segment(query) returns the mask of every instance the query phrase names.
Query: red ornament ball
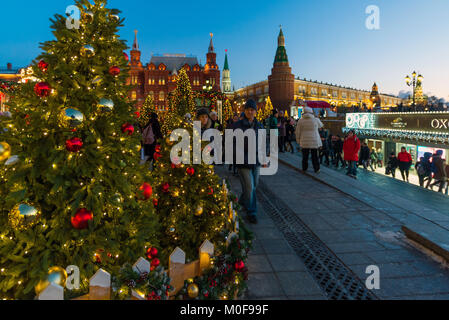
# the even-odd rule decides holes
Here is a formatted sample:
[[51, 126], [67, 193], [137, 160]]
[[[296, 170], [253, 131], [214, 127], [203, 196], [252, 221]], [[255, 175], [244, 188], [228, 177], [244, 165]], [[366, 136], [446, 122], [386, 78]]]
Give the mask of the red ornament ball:
[[160, 145], [156, 145], [155, 147], [155, 151], [159, 153], [161, 152], [161, 146]]
[[151, 197], [152, 193], [152, 189], [151, 185], [147, 183], [143, 183], [143, 185], [138, 189], [143, 192], [142, 193], [142, 194], [145, 200], [147, 200]]
[[154, 160], [157, 161], [163, 156], [158, 152], [155, 152], [153, 156]]
[[169, 183], [164, 183], [162, 186], [162, 190], [164, 193], [168, 193], [169, 191], [170, 186]]
[[239, 272], [243, 271], [243, 270], [245, 267], [245, 265], [243, 261], [241, 260], [240, 260], [236, 262], [234, 266], [236, 271]]
[[125, 52], [123, 52], [124, 57], [127, 62], [129, 61], [129, 57], [127, 53]]
[[140, 118], [141, 115], [139, 111], [135, 111], [137, 112], [134, 112], [136, 118]]
[[48, 69], [49, 64], [47, 63], [43, 60], [42, 60], [38, 63], [38, 67], [42, 72], [46, 72]]
[[111, 68], [110, 66], [109, 73], [114, 76], [118, 76], [119, 75], [121, 70], [120, 69], [120, 68], [116, 66], [112, 66]]
[[186, 169], [186, 171], [188, 175], [193, 176], [195, 172], [194, 168], [192, 167], [190, 167]]
[[88, 221], [92, 220], [93, 218], [93, 213], [90, 211], [84, 208], [78, 210], [74, 217], [71, 218], [71, 223], [73, 227], [80, 230], [82, 229], [86, 229], [88, 226]]
[[79, 152], [81, 149], [83, 145], [82, 139], [74, 137], [66, 141], [66, 149], [70, 152]]
[[122, 125], [121, 129], [123, 133], [127, 133], [128, 135], [132, 135], [134, 132], [134, 126], [128, 123], [126, 123]]
[[213, 195], [214, 191], [212, 187], [210, 187], [209, 190], [208, 195]]
[[157, 248], [153, 247], [147, 250], [147, 256], [150, 260], [156, 258], [158, 254], [158, 252]]
[[160, 260], [158, 258], [154, 258], [151, 262], [151, 266], [158, 267], [160, 264]]
[[37, 96], [38, 95], [40, 97], [46, 97], [50, 95], [51, 89], [50, 85], [46, 82], [40, 82], [35, 85], [34, 90]]
[[153, 204], [156, 208], [158, 205], [158, 199], [156, 198], [154, 199], [153, 200]]
[[171, 163], [171, 168], [174, 169], [176, 168], [175, 164]]

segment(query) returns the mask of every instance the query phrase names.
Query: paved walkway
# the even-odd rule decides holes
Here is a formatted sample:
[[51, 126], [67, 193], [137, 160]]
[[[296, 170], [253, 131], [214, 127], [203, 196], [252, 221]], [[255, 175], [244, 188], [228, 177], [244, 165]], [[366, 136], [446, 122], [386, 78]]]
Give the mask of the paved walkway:
[[[249, 253], [248, 264], [249, 272], [247, 300], [256, 300], [285, 300], [289, 299], [300, 300], [322, 300], [326, 298], [322, 291], [307, 271], [303, 263], [294, 252], [285, 239], [282, 233], [278, 231], [273, 221], [265, 212], [264, 208], [259, 205], [259, 223], [256, 225], [247, 224], [247, 227], [254, 232], [256, 240], [253, 243], [253, 250]], [[222, 166], [215, 168], [216, 173], [223, 177], [227, 178], [231, 185], [232, 192], [239, 196], [241, 192], [241, 186], [238, 177], [234, 176]]]
[[[261, 177], [261, 181], [271, 189], [310, 229], [363, 282], [368, 276], [365, 272], [367, 265], [377, 265], [380, 270], [380, 290], [372, 290], [380, 299], [449, 299], [449, 271], [433, 260], [410, 245], [405, 239], [400, 229], [403, 224], [425, 226], [432, 230], [449, 227], [449, 216], [438, 212], [422, 203], [403, 198], [388, 189], [389, 184], [380, 188], [374, 184], [352, 179], [337, 171], [325, 168], [316, 176], [303, 174], [287, 166], [280, 164], [278, 173], [273, 176]], [[326, 292], [316, 281], [306, 264], [296, 255], [284, 234], [282, 234], [267, 213], [261, 208], [259, 215], [260, 221], [257, 226], [251, 226], [256, 236], [255, 246], [248, 263], [250, 273], [248, 299], [326, 299]], [[240, 184], [237, 178], [230, 176], [223, 166], [217, 168], [217, 173], [230, 179], [233, 191], [239, 194]], [[298, 167], [299, 160], [297, 155], [280, 154], [281, 161]], [[428, 190], [427, 197], [441, 196]]]
[[[437, 211], [446, 214], [449, 218], [449, 196], [436, 192], [438, 187], [434, 187], [434, 191], [420, 187], [417, 181], [417, 176], [410, 172], [410, 180], [414, 183], [408, 183], [403, 181], [399, 170], [396, 170], [396, 179], [393, 178], [384, 174], [385, 167], [379, 168], [374, 173], [370, 170], [364, 170], [363, 167], [359, 167], [357, 171], [357, 177], [359, 181], [365, 182], [373, 186], [386, 190], [392, 194], [399, 196], [404, 199], [419, 202], [426, 203], [426, 207], [431, 208]], [[301, 153], [295, 151], [295, 156], [300, 159], [293, 161], [298, 168], [300, 165]], [[337, 169], [333, 166], [326, 167], [322, 165], [322, 167], [328, 168], [340, 173], [344, 174], [347, 169]], [[291, 153], [280, 154], [281, 159], [284, 157], [290, 160]]]

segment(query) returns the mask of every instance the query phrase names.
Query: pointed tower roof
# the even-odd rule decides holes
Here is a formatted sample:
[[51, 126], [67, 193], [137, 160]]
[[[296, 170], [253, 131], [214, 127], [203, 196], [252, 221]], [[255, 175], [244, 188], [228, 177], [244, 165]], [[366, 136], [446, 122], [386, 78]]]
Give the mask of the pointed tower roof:
[[285, 46], [285, 38], [282, 30], [282, 26], [280, 26], [280, 32], [278, 38], [278, 46]]
[[227, 48], [225, 51], [225, 59], [224, 66], [223, 70], [229, 70], [228, 60], [227, 53]]
[[210, 38], [211, 36], [210, 43], [208, 51], [209, 53], [214, 52], [213, 39], [213, 33], [210, 33]]
[[282, 29], [281, 25], [280, 27], [280, 32], [278, 38], [278, 47], [276, 52], [275, 61], [274, 60], [275, 63], [280, 62], [287, 62], [288, 64], [288, 58], [285, 47], [285, 38]]
[[135, 37], [132, 49], [136, 51], [140, 50], [139, 49], [138, 41], [137, 40], [137, 36], [138, 30], [135, 30], [134, 33], [135, 33]]

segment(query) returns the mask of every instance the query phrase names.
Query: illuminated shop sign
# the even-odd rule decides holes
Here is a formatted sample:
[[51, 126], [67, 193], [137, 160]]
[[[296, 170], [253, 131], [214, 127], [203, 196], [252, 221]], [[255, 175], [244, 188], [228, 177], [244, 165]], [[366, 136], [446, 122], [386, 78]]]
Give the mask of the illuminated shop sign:
[[350, 129], [366, 129], [389, 130], [420, 131], [425, 131], [429, 133], [449, 133], [449, 112], [414, 112], [410, 113], [352, 113], [346, 114], [346, 127]]

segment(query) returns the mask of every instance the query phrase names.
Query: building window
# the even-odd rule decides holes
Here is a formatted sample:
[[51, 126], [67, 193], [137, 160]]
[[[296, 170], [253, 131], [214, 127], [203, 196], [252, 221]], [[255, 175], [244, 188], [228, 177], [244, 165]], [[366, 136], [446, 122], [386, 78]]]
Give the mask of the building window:
[[149, 94], [149, 95], [154, 101], [154, 92], [152, 91], [150, 91]]
[[159, 101], [164, 101], [165, 99], [165, 95], [164, 91], [160, 91], [159, 96]]
[[132, 100], [136, 100], [137, 98], [137, 92], [136, 91], [132, 91], [132, 92], [131, 96]]
[[165, 79], [163, 78], [159, 78], [159, 83], [158, 81], [159, 85], [165, 85]]
[[260, 87], [256, 89], [256, 95], [260, 95], [262, 92], [262, 88]]
[[269, 91], [269, 87], [268, 86], [264, 86], [264, 93], [268, 93]]
[[149, 82], [148, 80], [149, 85], [154, 85], [155, 83], [155, 79], [153, 78], [149, 78]]
[[345, 99], [347, 98], [347, 93], [346, 92], [342, 92], [342, 98]]
[[327, 90], [323, 89], [321, 91], [321, 95], [323, 96], [327, 96]]

